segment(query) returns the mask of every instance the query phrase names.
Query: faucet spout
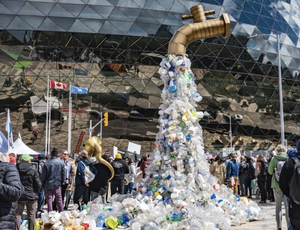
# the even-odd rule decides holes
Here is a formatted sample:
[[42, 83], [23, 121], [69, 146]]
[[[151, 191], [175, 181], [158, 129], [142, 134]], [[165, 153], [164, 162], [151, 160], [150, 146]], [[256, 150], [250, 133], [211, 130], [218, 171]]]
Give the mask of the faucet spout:
[[190, 10], [192, 15], [183, 15], [182, 18], [183, 20], [193, 18], [193, 23], [190, 23], [182, 27], [178, 30], [176, 32], [171, 39], [169, 43], [168, 50], [168, 54], [185, 55], [186, 53], [186, 47], [192, 42], [199, 39], [217, 36], [221, 36], [225, 37], [230, 35], [230, 22], [229, 18], [227, 14], [222, 14], [219, 19], [214, 19], [206, 20], [206, 15], [210, 15], [216, 13], [212, 10], [208, 11], [204, 11], [203, 7], [200, 5], [195, 5]]

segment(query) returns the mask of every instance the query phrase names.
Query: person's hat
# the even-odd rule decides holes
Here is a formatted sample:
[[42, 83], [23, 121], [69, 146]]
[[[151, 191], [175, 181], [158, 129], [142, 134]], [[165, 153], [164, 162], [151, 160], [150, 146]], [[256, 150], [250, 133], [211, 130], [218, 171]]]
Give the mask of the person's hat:
[[34, 158], [32, 157], [28, 154], [23, 154], [21, 158], [22, 161], [26, 161], [26, 162], [31, 160], [32, 159]]
[[41, 160], [45, 159], [45, 154], [42, 153], [38, 155], [38, 159]]
[[58, 155], [58, 151], [57, 148], [53, 148], [52, 152], [51, 150], [51, 155], [53, 156], [57, 156]]
[[122, 155], [119, 153], [117, 153], [115, 157], [117, 159], [122, 159]]
[[84, 157], [87, 157], [88, 155], [87, 151], [85, 150], [83, 150], [78, 154]]

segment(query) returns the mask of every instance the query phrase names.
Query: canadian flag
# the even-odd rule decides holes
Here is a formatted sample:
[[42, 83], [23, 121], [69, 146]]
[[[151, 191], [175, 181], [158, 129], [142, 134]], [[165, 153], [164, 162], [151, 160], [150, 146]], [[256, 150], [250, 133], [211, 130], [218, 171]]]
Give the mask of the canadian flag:
[[64, 65], [59, 63], [58, 66], [59, 69], [70, 69], [73, 67], [69, 65]]
[[67, 84], [66, 83], [62, 83], [51, 80], [50, 81], [50, 88], [53, 89], [66, 89], [67, 88]]

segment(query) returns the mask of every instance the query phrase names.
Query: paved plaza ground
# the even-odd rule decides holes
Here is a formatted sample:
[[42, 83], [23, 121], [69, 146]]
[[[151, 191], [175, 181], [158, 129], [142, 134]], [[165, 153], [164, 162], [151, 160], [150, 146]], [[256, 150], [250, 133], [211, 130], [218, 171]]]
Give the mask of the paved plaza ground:
[[[255, 221], [247, 222], [247, 223], [240, 226], [232, 226], [232, 228], [230, 229], [237, 230], [277, 230], [275, 215], [275, 202], [268, 202], [270, 203], [263, 204], [259, 204], [259, 206], [262, 210], [262, 211], [267, 218], [266, 220]], [[285, 216], [283, 216], [282, 223], [282, 230], [287, 230], [287, 224], [286, 226]], [[253, 199], [253, 201], [258, 202], [259, 200], [257, 199]], [[284, 205], [282, 208], [284, 214], [285, 214]]]

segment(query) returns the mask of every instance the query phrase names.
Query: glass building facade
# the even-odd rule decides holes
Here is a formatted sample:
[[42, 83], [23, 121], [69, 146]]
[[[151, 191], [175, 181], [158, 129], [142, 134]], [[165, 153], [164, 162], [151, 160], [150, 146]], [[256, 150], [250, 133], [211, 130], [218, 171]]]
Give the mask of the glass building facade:
[[[129, 141], [142, 145], [142, 152], [152, 151], [158, 124], [158, 112], [163, 84], [157, 71], [162, 58], [167, 54], [169, 42], [175, 31], [191, 21], [181, 21], [181, 15], [190, 14], [190, 8], [195, 5], [202, 4], [205, 10], [215, 10], [215, 15], [207, 16], [208, 20], [227, 12], [231, 21], [231, 34], [228, 38], [216, 37], [204, 39], [191, 43], [187, 48], [187, 54], [191, 61], [199, 92], [203, 98], [196, 109], [204, 112], [205, 116], [200, 122], [203, 129], [203, 140], [207, 151], [218, 150], [224, 147], [229, 147], [229, 134], [230, 126], [228, 116], [231, 116], [232, 140], [234, 148], [242, 150], [272, 150], [280, 141], [280, 128], [278, 72], [278, 60], [281, 59], [285, 137], [290, 145], [294, 145], [299, 136], [300, 104], [299, 79], [300, 49], [300, 0], [206, 0], [200, 1], [178, 0], [172, 1], [148, 0], [0, 0], [0, 112], [3, 121], [0, 130], [5, 133], [6, 108], [10, 108], [13, 133], [15, 138], [19, 132], [23, 141], [35, 150], [43, 150], [45, 143], [45, 119], [47, 79], [88, 88], [90, 92], [86, 95], [72, 95], [72, 152], [74, 152], [81, 135], [83, 142], [89, 137], [90, 119], [93, 126], [99, 121], [98, 113], [88, 111], [109, 112], [109, 125], [102, 128], [103, 148], [115, 146], [126, 151]], [[66, 90], [51, 90], [52, 103], [51, 122], [51, 148], [56, 147], [61, 150], [67, 148], [68, 123], [69, 93], [68, 87]], [[279, 34], [281, 56], [278, 56], [277, 34]], [[99, 135], [101, 129], [97, 125], [91, 134]]]

